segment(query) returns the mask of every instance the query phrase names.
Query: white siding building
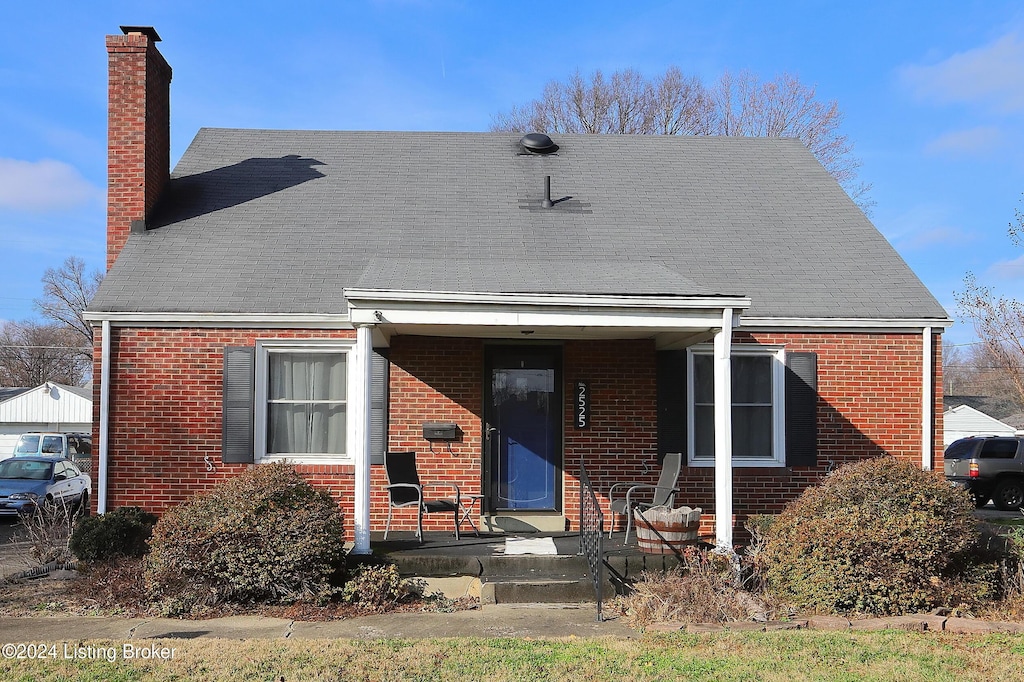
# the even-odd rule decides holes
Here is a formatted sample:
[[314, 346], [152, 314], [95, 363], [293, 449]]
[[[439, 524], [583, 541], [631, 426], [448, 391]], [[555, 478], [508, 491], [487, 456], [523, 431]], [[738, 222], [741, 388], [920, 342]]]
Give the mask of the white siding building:
[[944, 445], [946, 446], [961, 438], [977, 435], [1001, 435], [1012, 436], [1016, 434], [1015, 428], [967, 405], [961, 405], [944, 411]]
[[91, 388], [74, 387], [48, 382], [35, 388], [19, 389], [0, 389], [0, 459], [10, 457], [20, 434], [30, 431], [78, 432], [92, 432], [92, 409]]

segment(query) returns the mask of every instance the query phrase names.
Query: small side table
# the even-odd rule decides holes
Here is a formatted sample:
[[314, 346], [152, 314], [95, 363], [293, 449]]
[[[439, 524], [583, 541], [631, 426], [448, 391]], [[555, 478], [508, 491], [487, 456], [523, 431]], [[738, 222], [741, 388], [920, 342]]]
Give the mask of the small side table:
[[459, 523], [460, 530], [463, 522], [468, 522], [473, 529], [477, 537], [479, 537], [479, 531], [475, 523], [472, 518], [473, 511], [478, 506], [478, 502], [484, 497], [482, 494], [474, 494], [466, 495], [464, 494], [460, 496], [460, 505], [462, 513]]

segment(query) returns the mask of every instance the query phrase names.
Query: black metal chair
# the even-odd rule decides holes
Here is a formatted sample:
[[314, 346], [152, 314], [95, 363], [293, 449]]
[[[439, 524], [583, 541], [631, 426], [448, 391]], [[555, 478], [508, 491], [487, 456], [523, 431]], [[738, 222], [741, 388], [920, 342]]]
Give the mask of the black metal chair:
[[[416, 452], [388, 452], [385, 456], [385, 465], [388, 482], [389, 501], [387, 521], [384, 536], [387, 540], [393, 509], [417, 506], [417, 538], [423, 543], [423, 517], [424, 513], [445, 512], [452, 513], [455, 538], [459, 540], [459, 520], [458, 515], [461, 508], [461, 495], [457, 484], [446, 482], [421, 483], [416, 466]], [[453, 488], [455, 492], [455, 499], [425, 499], [424, 488], [441, 486]]]

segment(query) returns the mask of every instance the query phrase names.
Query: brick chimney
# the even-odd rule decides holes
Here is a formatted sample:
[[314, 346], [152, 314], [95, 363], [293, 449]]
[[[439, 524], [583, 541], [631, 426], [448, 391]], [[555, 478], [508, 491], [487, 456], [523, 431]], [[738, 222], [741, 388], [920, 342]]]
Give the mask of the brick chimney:
[[169, 177], [170, 153], [170, 125], [169, 96], [172, 70], [154, 44], [161, 40], [153, 27], [120, 26], [125, 35], [107, 35], [106, 40], [109, 70], [108, 109], [108, 205], [107, 228], [107, 271], [111, 267], [132, 231], [144, 231], [146, 221]]

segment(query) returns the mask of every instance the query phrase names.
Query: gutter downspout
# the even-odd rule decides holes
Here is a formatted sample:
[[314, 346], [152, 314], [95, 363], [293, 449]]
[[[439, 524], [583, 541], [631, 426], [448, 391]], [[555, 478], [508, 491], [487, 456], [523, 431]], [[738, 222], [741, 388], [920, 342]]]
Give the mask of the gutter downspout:
[[933, 442], [933, 432], [932, 427], [934, 415], [933, 378], [932, 327], [923, 327], [922, 338], [922, 439], [921, 465], [923, 470], [930, 470], [932, 466]]
[[108, 444], [109, 426], [110, 379], [111, 325], [109, 320], [102, 321], [100, 396], [99, 431], [99, 458], [97, 475], [97, 513], [102, 514], [106, 513], [107, 497], [107, 479], [109, 448]]

